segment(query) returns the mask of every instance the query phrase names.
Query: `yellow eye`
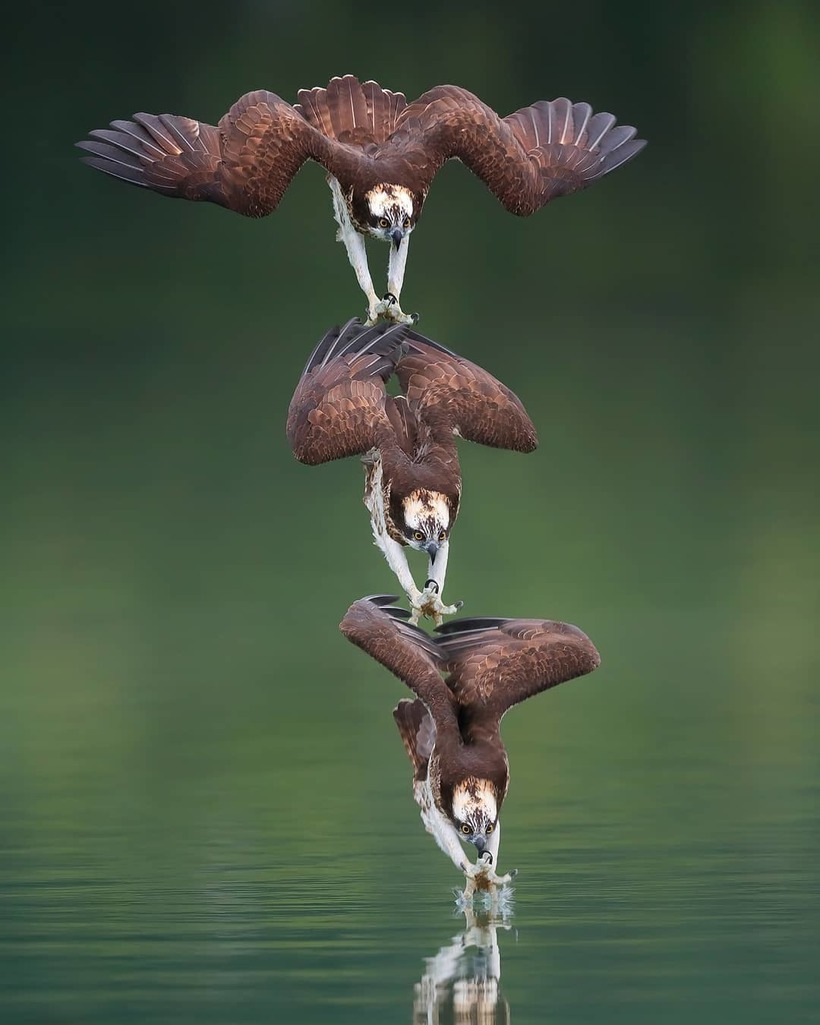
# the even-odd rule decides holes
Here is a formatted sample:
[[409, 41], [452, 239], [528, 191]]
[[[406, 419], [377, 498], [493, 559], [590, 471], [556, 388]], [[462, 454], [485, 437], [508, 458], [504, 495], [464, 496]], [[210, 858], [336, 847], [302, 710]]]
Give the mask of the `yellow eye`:
[[466, 835], [470, 833], [471, 831], [470, 827], [466, 824], [462, 824], [461, 828], [461, 832]]
[[488, 824], [487, 828], [486, 829], [486, 833], [489, 834], [493, 832], [494, 827], [492, 824]]
[[404, 219], [403, 226], [405, 230], [409, 229], [410, 227], [410, 218], [408, 217]]
[[389, 222], [387, 218], [381, 217], [383, 218], [380, 218], [378, 223], [381, 228], [386, 228], [389, 226]]
[[440, 542], [441, 542], [445, 541], [447, 536], [446, 531], [441, 531], [438, 538]]
[[414, 539], [418, 541], [420, 541], [424, 539], [424, 534], [420, 531], [415, 531], [413, 535]]

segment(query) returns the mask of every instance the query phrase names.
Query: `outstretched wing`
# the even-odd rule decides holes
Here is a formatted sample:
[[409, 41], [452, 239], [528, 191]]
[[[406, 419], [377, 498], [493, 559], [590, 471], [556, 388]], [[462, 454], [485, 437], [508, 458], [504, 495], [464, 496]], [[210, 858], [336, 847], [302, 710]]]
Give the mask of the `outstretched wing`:
[[438, 628], [437, 646], [445, 658], [450, 675], [447, 681], [458, 701], [474, 719], [487, 715], [497, 720], [512, 706], [540, 692], [568, 680], [592, 672], [600, 663], [600, 656], [590, 639], [577, 627], [561, 622], [530, 619], [500, 619], [479, 618], [452, 621]]
[[634, 138], [637, 129], [630, 126], [616, 126], [616, 118], [610, 113], [593, 114], [589, 103], [573, 103], [564, 97], [551, 101], [539, 101], [502, 119], [475, 95], [460, 87], [445, 85], [433, 88], [405, 108], [399, 116], [392, 143], [421, 177], [424, 192], [445, 160], [457, 157], [473, 171], [510, 212], [523, 216], [531, 214], [553, 199], [586, 187], [634, 157], [647, 143]]
[[87, 164], [112, 176], [171, 197], [212, 202], [252, 218], [264, 216], [274, 211], [296, 172], [308, 158], [320, 162], [335, 175], [354, 165], [359, 158], [355, 150], [341, 146], [318, 131], [292, 106], [270, 91], [260, 90], [242, 96], [215, 126], [177, 115], [136, 113], [131, 121], [113, 121], [110, 128], [92, 131], [89, 139], [76, 144], [90, 155], [82, 158]]
[[459, 435], [467, 440], [491, 446], [525, 452], [532, 452], [537, 446], [537, 433], [521, 402], [514, 393], [485, 370], [416, 332], [410, 331], [408, 335], [408, 350], [398, 363], [395, 371], [410, 406], [418, 411], [421, 418], [430, 421], [435, 418], [446, 420]]
[[458, 725], [452, 695], [440, 674], [441, 657], [436, 642], [420, 628], [411, 626], [403, 620], [409, 615], [405, 610], [391, 607], [396, 596], [371, 596], [352, 603], [339, 626], [346, 637], [399, 678], [424, 702], [434, 721], [438, 738], [458, 738]]
[[404, 350], [405, 326], [384, 324], [365, 328], [358, 319], [353, 319], [340, 328], [335, 327], [325, 335], [309, 358], [289, 406], [286, 431], [294, 454], [299, 461], [313, 465], [357, 454], [362, 454], [386, 441], [393, 432], [385, 407], [387, 397], [385, 384]]

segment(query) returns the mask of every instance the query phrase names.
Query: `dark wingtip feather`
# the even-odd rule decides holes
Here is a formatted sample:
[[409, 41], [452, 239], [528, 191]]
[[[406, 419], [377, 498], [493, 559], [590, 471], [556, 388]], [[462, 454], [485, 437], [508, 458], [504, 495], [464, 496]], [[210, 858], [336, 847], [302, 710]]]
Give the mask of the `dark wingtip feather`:
[[90, 155], [84, 156], [80, 158], [83, 163], [105, 174], [120, 180], [143, 187], [149, 187], [141, 170], [124, 163], [116, 162], [106, 157], [98, 155], [81, 143], [74, 144], [82, 149], [87, 149]]
[[302, 372], [302, 377], [317, 365], [323, 362], [331, 346], [348, 330], [350, 326], [357, 323], [361, 323], [357, 318], [353, 318], [343, 325], [335, 325], [329, 329], [317, 344], [309, 356]]
[[411, 614], [408, 610], [391, 604], [391, 605], [382, 607], [382, 610], [394, 619], [402, 621], [410, 620]]
[[365, 326], [359, 318], [352, 318], [341, 326], [336, 325], [326, 333], [311, 353], [302, 372], [302, 376], [336, 358], [352, 353], [374, 352], [383, 357], [389, 362], [383, 366], [379, 364], [378, 370], [390, 368], [397, 362], [405, 343], [407, 330], [404, 325], [392, 324], [387, 322], [373, 326]]
[[603, 174], [606, 174], [616, 169], [633, 158], [646, 147], [648, 141], [640, 139], [635, 139], [631, 141], [623, 143], [609, 152], [603, 162]]
[[373, 594], [363, 597], [360, 601], [368, 601], [381, 608], [393, 605], [396, 601], [400, 600], [398, 595]]
[[608, 154], [633, 138], [636, 134], [637, 130], [634, 126], [624, 125], [620, 125], [614, 127], [604, 136], [599, 145], [599, 152], [603, 155]]
[[408, 329], [406, 337], [411, 346], [415, 343], [422, 344], [457, 359], [463, 359], [460, 355], [436, 341], [427, 337], [412, 329]]
[[435, 632], [444, 635], [452, 635], [500, 627], [509, 619], [496, 617], [472, 617], [452, 620], [435, 628]]
[[[410, 612], [393, 604], [400, 599], [398, 595], [390, 595], [374, 594], [362, 598], [355, 602], [348, 612], [368, 602], [395, 622], [397, 630], [407, 638], [426, 652], [438, 662], [442, 660], [442, 654], [436, 643], [436, 639], [432, 637], [423, 629], [406, 621], [410, 619]], [[345, 632], [346, 615], [341, 624], [342, 632]]]

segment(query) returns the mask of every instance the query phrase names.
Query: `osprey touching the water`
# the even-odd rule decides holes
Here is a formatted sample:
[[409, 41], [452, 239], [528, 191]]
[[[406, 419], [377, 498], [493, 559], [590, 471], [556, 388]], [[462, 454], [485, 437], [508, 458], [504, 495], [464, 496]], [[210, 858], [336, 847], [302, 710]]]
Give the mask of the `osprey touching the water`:
[[[462, 483], [455, 436], [490, 446], [530, 453], [537, 445], [537, 434], [519, 399], [506, 387], [481, 368], [402, 325], [384, 323], [369, 328], [354, 320], [327, 333], [310, 356], [290, 403], [286, 432], [296, 458], [310, 465], [354, 455], [361, 456], [366, 467], [365, 504], [369, 508], [374, 539], [411, 602], [414, 620], [423, 614], [440, 623], [442, 615], [455, 613], [458, 606], [442, 603], [451, 531], [459, 511]], [[404, 552], [408, 546], [428, 555], [427, 579], [423, 590], [416, 586]], [[390, 396], [385, 385], [394, 374], [403, 394]]]
[[[212, 202], [250, 217], [260, 218], [274, 211], [295, 174], [306, 160], [317, 161], [327, 172], [339, 234], [367, 301], [370, 324], [380, 317], [408, 324], [418, 318], [403, 313], [399, 303], [411, 234], [419, 219], [433, 178], [448, 159], [460, 159], [511, 213], [527, 217], [553, 199], [581, 190], [634, 157], [645, 145], [632, 126], [618, 126], [612, 113], [593, 113], [588, 102], [573, 103], [565, 98], [537, 102], [502, 118], [468, 90], [450, 85], [437, 86], [409, 104], [404, 95], [349, 76], [333, 78], [326, 87], [299, 91], [295, 106], [266, 90], [253, 91], [239, 98], [215, 126], [179, 115], [139, 113], [90, 133], [91, 138], [76, 144], [89, 153], [83, 160], [104, 173], [167, 196]], [[379, 300], [368, 267], [364, 238], [380, 239], [390, 245], [387, 293]]]
[[[346, 637], [402, 680], [416, 694], [416, 700], [400, 700], [393, 714], [413, 768], [413, 790], [425, 826], [441, 849], [467, 877], [466, 897], [476, 889], [493, 889], [510, 881], [512, 874], [497, 875], [500, 840], [500, 811], [509, 785], [509, 761], [500, 733], [500, 721], [509, 708], [557, 684], [593, 671], [600, 663], [599, 652], [580, 629], [565, 623], [533, 619], [458, 619], [438, 628], [435, 638], [405, 622], [408, 612], [391, 606], [395, 596], [376, 596], [359, 600], [350, 607], [339, 627]], [[460, 842], [473, 844], [479, 854], [476, 864], [468, 861]]]

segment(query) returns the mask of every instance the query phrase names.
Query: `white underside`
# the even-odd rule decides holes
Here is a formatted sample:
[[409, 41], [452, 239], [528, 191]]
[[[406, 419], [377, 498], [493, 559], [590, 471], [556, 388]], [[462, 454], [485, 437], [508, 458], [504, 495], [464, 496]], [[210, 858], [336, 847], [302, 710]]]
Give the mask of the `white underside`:
[[485, 889], [489, 885], [495, 901], [515, 875], [516, 871], [500, 876], [497, 871], [500, 842], [500, 819], [496, 824], [484, 854], [476, 863], [470, 862], [462, 848], [459, 834], [451, 822], [435, 805], [429, 779], [414, 782], [414, 797], [421, 811], [421, 817], [427, 832], [432, 835], [437, 845], [450, 859], [456, 867], [466, 875], [465, 891], [460, 896], [467, 901], [471, 900], [477, 889]]
[[375, 544], [382, 552], [408, 598], [412, 607], [412, 623], [416, 623], [421, 615], [434, 619], [435, 625], [440, 625], [443, 616], [455, 613], [460, 605], [445, 605], [442, 600], [449, 550], [449, 541], [442, 542], [434, 564], [428, 561], [428, 578], [422, 591], [416, 585], [405, 554], [405, 547], [391, 537], [387, 528], [383, 486], [383, 467], [380, 454], [377, 449], [371, 449], [363, 458], [363, 462], [373, 467], [365, 491], [364, 502], [371, 515], [371, 527]]
[[357, 232], [350, 219], [347, 209], [347, 204], [338, 181], [331, 176], [329, 182], [333, 198], [334, 216], [340, 228], [336, 238], [344, 243], [349, 260], [354, 270], [360, 287], [367, 297], [370, 311], [380, 302], [375, 292], [367, 261], [364, 236]]
[[411, 323], [413, 319], [402, 314], [399, 301], [404, 277], [409, 244], [409, 231], [403, 238], [398, 248], [391, 244], [388, 266], [388, 290], [395, 298], [395, 302], [380, 300], [375, 291], [368, 264], [364, 235], [357, 231], [350, 218], [345, 198], [338, 180], [329, 175], [328, 181], [332, 193], [334, 216], [339, 226], [336, 239], [344, 243], [348, 257], [360, 287], [367, 297], [369, 321], [374, 322], [382, 315], [401, 323]]
[[468, 874], [472, 866], [462, 848], [458, 833], [453, 825], [435, 805], [429, 781], [414, 781], [414, 797], [421, 811], [421, 817], [427, 832], [431, 834], [439, 847], [451, 860], [458, 869]]
[[375, 544], [383, 553], [389, 565], [412, 604], [416, 605], [421, 594], [412, 576], [403, 547], [390, 536], [387, 529], [383, 487], [383, 465], [379, 452], [373, 448], [364, 459], [373, 466], [370, 485], [365, 494], [364, 501], [371, 515], [371, 527]]

